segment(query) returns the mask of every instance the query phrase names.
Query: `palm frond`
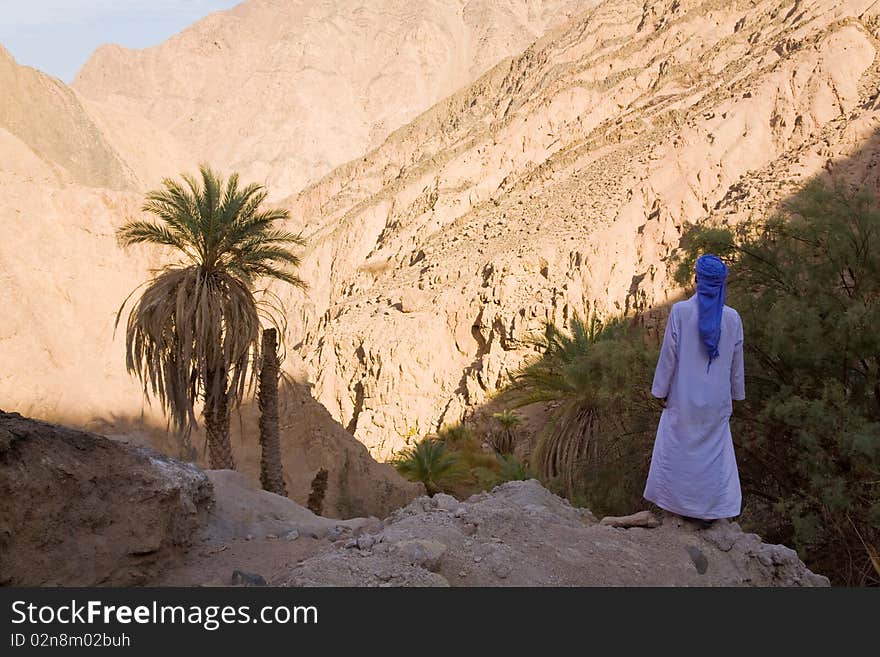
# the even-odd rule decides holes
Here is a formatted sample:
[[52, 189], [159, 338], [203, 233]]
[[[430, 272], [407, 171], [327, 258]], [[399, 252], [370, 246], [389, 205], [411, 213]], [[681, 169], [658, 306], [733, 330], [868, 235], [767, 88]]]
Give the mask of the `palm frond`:
[[171, 246], [187, 252], [189, 245], [180, 233], [165, 226], [143, 221], [130, 221], [120, 228], [118, 232], [119, 241], [125, 246], [129, 246], [141, 243], [148, 243]]
[[642, 367], [642, 352], [631, 345], [624, 331], [627, 327], [623, 320], [616, 319], [603, 323], [594, 317], [587, 321], [575, 313], [570, 319], [568, 333], [551, 323], [545, 325], [543, 333], [532, 341], [540, 351], [540, 356], [531, 359], [511, 375], [510, 385], [503, 394], [511, 408], [520, 408], [537, 403], [552, 403], [554, 409], [549, 423], [540, 436], [533, 457], [537, 472], [546, 481], [557, 481], [570, 496], [573, 492], [576, 473], [581, 463], [589, 457], [601, 424], [606, 431], [614, 421], [614, 399], [630, 386], [631, 382], [617, 381], [621, 368], [628, 377], [632, 373], [627, 366], [618, 367], [615, 362], [628, 359]]
[[391, 462], [400, 474], [411, 481], [417, 481], [424, 484], [429, 494], [440, 492], [450, 483], [461, 478], [462, 474], [458, 455], [449, 451], [443, 443], [433, 438], [425, 438], [396, 456]]

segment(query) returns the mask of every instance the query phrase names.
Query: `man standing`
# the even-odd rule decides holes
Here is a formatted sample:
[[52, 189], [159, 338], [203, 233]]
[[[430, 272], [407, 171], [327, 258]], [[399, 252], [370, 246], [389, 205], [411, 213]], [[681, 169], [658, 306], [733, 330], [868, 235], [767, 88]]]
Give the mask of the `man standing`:
[[725, 305], [727, 268], [715, 255], [704, 255], [696, 262], [696, 294], [687, 300], [674, 304], [667, 323], [662, 347], [653, 382], [652, 395], [666, 401], [658, 428], [644, 497], [669, 512], [691, 518], [710, 520], [738, 516], [741, 509], [741, 490], [729, 424], [733, 400], [744, 400], [743, 333], [741, 319], [735, 310]]

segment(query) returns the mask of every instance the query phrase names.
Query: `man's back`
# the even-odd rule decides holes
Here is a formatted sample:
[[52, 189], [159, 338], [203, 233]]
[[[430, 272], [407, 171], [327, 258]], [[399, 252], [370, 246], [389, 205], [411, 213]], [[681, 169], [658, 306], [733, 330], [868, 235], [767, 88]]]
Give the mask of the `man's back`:
[[745, 398], [742, 361], [743, 327], [738, 313], [727, 305], [723, 306], [720, 337], [718, 344], [718, 355], [710, 364], [699, 333], [697, 296], [675, 304], [670, 315], [667, 336], [671, 329], [677, 352], [674, 364], [664, 361], [662, 357], [656, 371], [652, 392], [659, 397], [667, 397], [667, 406], [671, 408], [687, 406], [691, 412], [707, 411], [716, 419], [719, 412], [729, 416], [731, 411], [731, 400]]
[[738, 313], [728, 306], [723, 306], [720, 319], [720, 332], [717, 336], [717, 355], [710, 359], [700, 327], [700, 308], [696, 295], [673, 306], [668, 322], [652, 388], [652, 395], [667, 400], [662, 414], [655, 443], [645, 497], [667, 510], [685, 516], [708, 519], [733, 517], [740, 513], [741, 493], [729, 425], [733, 399], [744, 399], [743, 346], [743, 329]]

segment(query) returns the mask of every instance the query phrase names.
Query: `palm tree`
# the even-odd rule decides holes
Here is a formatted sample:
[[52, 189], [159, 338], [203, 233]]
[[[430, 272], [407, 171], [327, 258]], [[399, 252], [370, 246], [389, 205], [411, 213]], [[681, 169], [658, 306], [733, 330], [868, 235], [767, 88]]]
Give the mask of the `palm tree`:
[[633, 437], [643, 435], [655, 417], [656, 405], [646, 392], [650, 387], [649, 377], [657, 358], [634, 331], [631, 321], [615, 317], [602, 324], [594, 316], [588, 323], [575, 313], [570, 320], [570, 330], [567, 334], [550, 322], [545, 327], [544, 336], [534, 341], [542, 355], [525, 363], [511, 378], [511, 383], [505, 393], [514, 409], [537, 403], [549, 403], [552, 409], [551, 420], [539, 438], [532, 463], [541, 479], [558, 482], [570, 498], [575, 492], [577, 476], [585, 464], [595, 464], [614, 455], [633, 441]]
[[[240, 187], [237, 173], [223, 182], [214, 172], [202, 165], [199, 179], [183, 174], [182, 183], [166, 178], [161, 189], [148, 193], [142, 210], [155, 216], [156, 221], [132, 220], [117, 231], [122, 246], [144, 243], [175, 248], [179, 259], [156, 273], [129, 312], [126, 331], [126, 368], [142, 382], [145, 396], [158, 398], [177, 431], [186, 436], [196, 424], [195, 404], [202, 399], [211, 468], [235, 468], [229, 434], [230, 407], [239, 405], [253, 376], [253, 365], [259, 355], [260, 307], [254, 296], [254, 282], [261, 278], [276, 279], [300, 288], [306, 285], [291, 271], [300, 261], [290, 248], [305, 244], [300, 236], [274, 226], [288, 219], [287, 209], [262, 209], [267, 193], [262, 186], [254, 184]], [[117, 324], [127, 302], [126, 298], [117, 316]]]
[[428, 494], [432, 496], [443, 491], [444, 487], [461, 476], [458, 456], [447, 449], [444, 443], [429, 436], [401, 453], [391, 462], [402, 476], [409, 480], [423, 483]]
[[540, 402], [550, 402], [556, 405], [552, 421], [541, 436], [535, 451], [535, 465], [540, 476], [546, 480], [560, 480], [569, 495], [573, 492], [575, 475], [578, 464], [584, 457], [597, 430], [598, 419], [596, 405], [592, 397], [594, 385], [585, 366], [585, 357], [602, 333], [602, 328], [595, 317], [588, 323], [575, 313], [570, 322], [570, 334], [565, 333], [552, 323], [545, 324], [544, 336], [534, 341], [542, 356], [530, 361], [512, 375], [511, 384], [506, 393], [512, 402], [513, 409]]
[[502, 431], [493, 435], [492, 441], [492, 445], [496, 452], [503, 455], [513, 453], [515, 446], [515, 427], [521, 424], [521, 419], [509, 409], [505, 409], [503, 412], [495, 413], [491, 416], [502, 426]]

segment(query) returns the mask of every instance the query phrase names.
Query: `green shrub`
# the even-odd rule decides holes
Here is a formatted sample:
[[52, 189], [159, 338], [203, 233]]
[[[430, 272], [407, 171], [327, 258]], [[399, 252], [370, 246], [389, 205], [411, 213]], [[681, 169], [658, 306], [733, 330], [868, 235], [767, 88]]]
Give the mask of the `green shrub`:
[[441, 443], [452, 449], [463, 448], [470, 449], [476, 446], [474, 432], [462, 423], [455, 423], [450, 425], [446, 425], [437, 432], [436, 440]]
[[739, 310], [745, 329], [747, 401], [737, 408], [732, 424], [744, 493], [743, 519], [771, 539], [793, 544], [811, 566], [840, 583], [857, 584], [878, 583], [877, 548], [880, 543], [880, 200], [872, 196], [813, 183], [768, 221], [745, 223], [736, 229], [696, 228], [687, 233], [677, 277], [681, 284], [691, 280], [694, 260], [703, 252], [713, 251], [731, 263], [728, 303]]
[[403, 477], [409, 480], [423, 483], [429, 496], [445, 490], [461, 478], [462, 474], [459, 455], [453, 453], [441, 442], [429, 436], [399, 453], [391, 462], [392, 464]]

